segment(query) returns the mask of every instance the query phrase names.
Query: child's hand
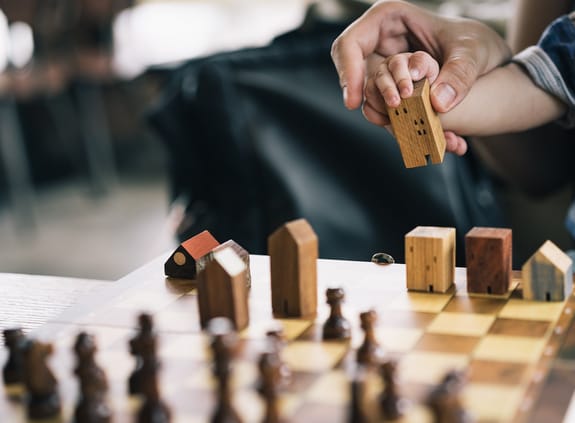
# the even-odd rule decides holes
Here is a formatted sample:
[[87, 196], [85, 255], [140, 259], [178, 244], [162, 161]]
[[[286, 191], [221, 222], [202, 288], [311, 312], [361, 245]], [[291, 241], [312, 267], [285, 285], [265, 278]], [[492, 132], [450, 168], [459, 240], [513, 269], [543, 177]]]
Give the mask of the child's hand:
[[[414, 53], [400, 53], [386, 58], [374, 54], [368, 58], [368, 78], [366, 82], [364, 96], [365, 100], [362, 109], [365, 118], [372, 123], [385, 127], [390, 130], [390, 123], [387, 113], [387, 107], [398, 107], [402, 98], [409, 98], [413, 93], [413, 81], [418, 81], [426, 77], [432, 85], [439, 73], [439, 63], [426, 52], [419, 51]], [[449, 131], [445, 131], [446, 150], [462, 156], [467, 150], [467, 145], [464, 139]]]

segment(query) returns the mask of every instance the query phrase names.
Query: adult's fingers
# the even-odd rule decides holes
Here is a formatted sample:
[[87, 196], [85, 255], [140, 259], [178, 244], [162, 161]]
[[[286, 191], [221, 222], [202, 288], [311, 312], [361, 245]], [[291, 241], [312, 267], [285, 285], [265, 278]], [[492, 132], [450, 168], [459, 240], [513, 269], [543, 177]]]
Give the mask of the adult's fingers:
[[362, 101], [363, 85], [365, 74], [365, 57], [367, 56], [360, 44], [356, 43], [354, 39], [349, 37], [345, 30], [335, 41], [332, 46], [331, 56], [339, 76], [340, 85], [342, 89], [344, 105], [350, 109], [356, 109], [361, 105]]

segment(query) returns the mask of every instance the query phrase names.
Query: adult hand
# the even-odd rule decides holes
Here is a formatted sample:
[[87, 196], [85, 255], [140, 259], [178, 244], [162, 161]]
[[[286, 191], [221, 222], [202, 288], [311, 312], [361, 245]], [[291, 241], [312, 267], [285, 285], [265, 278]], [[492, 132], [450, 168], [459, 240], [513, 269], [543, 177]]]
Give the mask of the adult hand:
[[368, 76], [366, 62], [367, 58], [374, 53], [385, 57], [406, 51], [423, 50], [432, 55], [441, 65], [440, 73], [431, 86], [431, 102], [437, 112], [447, 112], [463, 99], [478, 76], [487, 72], [506, 61], [510, 56], [510, 51], [504, 40], [494, 31], [482, 23], [468, 19], [443, 17], [403, 1], [386, 1], [382, 0], [374, 4], [370, 9], [347, 28], [334, 42], [332, 48], [332, 59], [337, 69], [346, 107], [353, 109], [357, 108], [363, 103], [364, 83]]

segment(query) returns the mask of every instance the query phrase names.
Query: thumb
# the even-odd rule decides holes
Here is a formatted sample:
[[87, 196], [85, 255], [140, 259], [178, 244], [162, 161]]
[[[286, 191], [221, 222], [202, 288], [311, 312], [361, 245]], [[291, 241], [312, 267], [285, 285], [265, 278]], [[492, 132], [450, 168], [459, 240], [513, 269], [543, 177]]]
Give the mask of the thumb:
[[461, 54], [457, 54], [450, 57], [445, 61], [436, 80], [434, 82], [431, 88], [431, 101], [434, 108], [437, 112], [442, 113], [447, 112], [457, 105], [466, 96], [479, 74], [479, 70], [475, 61]]

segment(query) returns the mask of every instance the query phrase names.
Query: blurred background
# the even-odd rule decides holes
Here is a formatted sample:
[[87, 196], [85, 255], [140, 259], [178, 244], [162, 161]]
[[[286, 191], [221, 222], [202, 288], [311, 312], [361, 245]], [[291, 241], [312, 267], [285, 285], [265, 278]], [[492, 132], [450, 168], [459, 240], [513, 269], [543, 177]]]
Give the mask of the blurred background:
[[[171, 167], [164, 142], [149, 125], [147, 116], [170, 83], [171, 71], [186, 61], [243, 48], [267, 46], [275, 37], [303, 26], [312, 12], [323, 16], [324, 20], [344, 21], [354, 19], [369, 2], [337, 0], [139, 0], [0, 0], [0, 37], [0, 271], [115, 280], [176, 245], [176, 226], [182, 222], [181, 209], [174, 200], [170, 184]], [[417, 2], [446, 14], [471, 16], [482, 19], [503, 33], [511, 11], [508, 0], [474, 1], [468, 0], [430, 1]]]

